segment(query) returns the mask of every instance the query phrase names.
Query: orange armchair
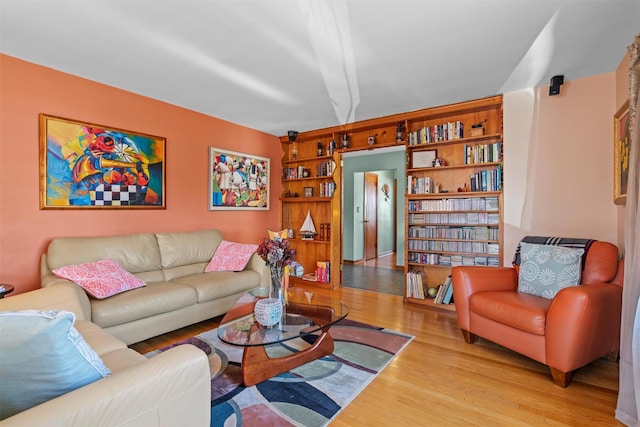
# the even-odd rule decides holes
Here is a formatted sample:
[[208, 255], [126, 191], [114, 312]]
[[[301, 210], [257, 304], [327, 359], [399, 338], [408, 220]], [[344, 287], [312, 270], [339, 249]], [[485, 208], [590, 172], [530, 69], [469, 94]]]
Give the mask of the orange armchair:
[[580, 285], [563, 288], [552, 300], [518, 292], [518, 267], [502, 267], [460, 266], [452, 268], [452, 283], [458, 323], [466, 343], [471, 344], [480, 336], [549, 366], [554, 383], [562, 387], [568, 386], [575, 370], [605, 355], [611, 360], [616, 360], [619, 352], [623, 273], [622, 261], [618, 261], [618, 247], [606, 242], [594, 241], [586, 254]]

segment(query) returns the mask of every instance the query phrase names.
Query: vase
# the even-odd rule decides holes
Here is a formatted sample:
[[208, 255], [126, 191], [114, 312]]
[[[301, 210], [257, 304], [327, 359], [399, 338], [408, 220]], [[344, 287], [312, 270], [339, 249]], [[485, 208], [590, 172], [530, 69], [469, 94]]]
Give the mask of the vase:
[[271, 284], [269, 292], [269, 297], [279, 300], [281, 302], [283, 309], [286, 307], [286, 301], [285, 290], [283, 285], [284, 271], [284, 267], [275, 266], [271, 268]]
[[274, 298], [264, 298], [257, 301], [254, 308], [254, 313], [256, 321], [261, 325], [265, 327], [270, 327], [279, 323], [282, 319], [283, 307], [280, 301]]

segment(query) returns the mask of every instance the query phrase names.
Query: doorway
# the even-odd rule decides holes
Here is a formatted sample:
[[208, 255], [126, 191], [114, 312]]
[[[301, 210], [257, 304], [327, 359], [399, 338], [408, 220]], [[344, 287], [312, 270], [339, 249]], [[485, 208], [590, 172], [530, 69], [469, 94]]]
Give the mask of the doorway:
[[402, 295], [404, 284], [403, 266], [404, 262], [404, 196], [406, 181], [405, 176], [406, 156], [404, 145], [342, 154], [342, 213], [342, 238], [341, 242], [342, 266], [342, 285], [398, 295]]
[[364, 177], [364, 217], [363, 221], [364, 233], [364, 262], [368, 261], [378, 257], [378, 221], [377, 217], [378, 203], [377, 199], [378, 185], [378, 175], [374, 173], [365, 172]]

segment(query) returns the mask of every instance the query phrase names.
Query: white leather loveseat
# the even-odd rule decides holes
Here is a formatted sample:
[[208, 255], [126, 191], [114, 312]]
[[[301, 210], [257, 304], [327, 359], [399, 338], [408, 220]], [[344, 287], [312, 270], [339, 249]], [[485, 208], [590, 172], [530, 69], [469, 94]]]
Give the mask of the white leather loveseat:
[[[1, 421], [0, 427], [23, 426], [208, 426], [210, 422], [211, 379], [208, 360], [204, 352], [194, 346], [186, 344], [174, 347], [148, 359], [128, 347], [122, 342], [85, 318], [86, 302], [80, 300], [74, 288], [62, 285], [54, 285], [44, 289], [40, 289], [0, 300], [0, 311], [27, 310], [65, 310], [75, 314], [75, 327], [87, 343], [100, 357], [111, 373], [103, 378], [24, 410]], [[4, 387], [0, 405], [12, 391]], [[39, 360], [46, 364], [50, 356], [44, 353]], [[0, 358], [7, 349], [0, 345]], [[21, 367], [28, 372], [30, 367]], [[0, 370], [4, 363], [0, 359]]]
[[[204, 273], [205, 269], [223, 238], [220, 231], [215, 229], [168, 233], [146, 233], [98, 237], [69, 237], [53, 238], [41, 260], [41, 287], [68, 286], [77, 294], [83, 318], [89, 320], [128, 345], [226, 313], [242, 294], [251, 289], [269, 286], [270, 274], [265, 262], [254, 252], [243, 271], [219, 271]], [[53, 274], [52, 270], [65, 266], [99, 261], [105, 258], [113, 259], [122, 268], [145, 282], [146, 286], [131, 290], [101, 299], [95, 299], [88, 296], [80, 286]]]

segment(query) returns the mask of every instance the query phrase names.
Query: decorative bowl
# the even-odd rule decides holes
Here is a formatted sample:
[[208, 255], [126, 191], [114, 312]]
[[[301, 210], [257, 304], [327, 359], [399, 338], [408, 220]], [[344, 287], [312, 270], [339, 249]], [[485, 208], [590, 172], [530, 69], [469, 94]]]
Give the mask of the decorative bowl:
[[256, 321], [261, 325], [265, 327], [269, 327], [281, 322], [283, 310], [282, 303], [277, 298], [264, 298], [257, 301], [254, 308], [254, 313]]

